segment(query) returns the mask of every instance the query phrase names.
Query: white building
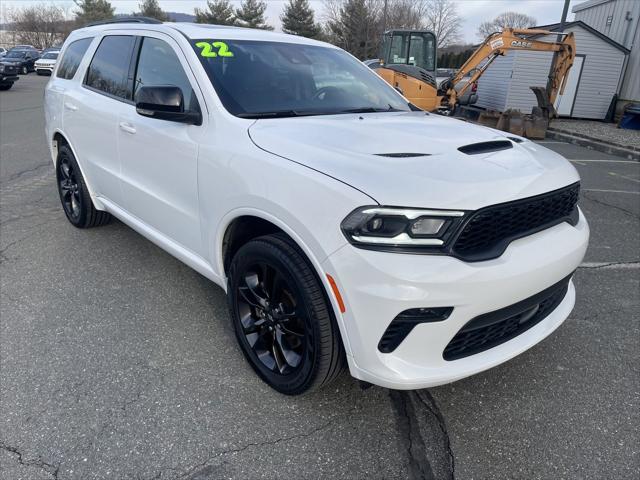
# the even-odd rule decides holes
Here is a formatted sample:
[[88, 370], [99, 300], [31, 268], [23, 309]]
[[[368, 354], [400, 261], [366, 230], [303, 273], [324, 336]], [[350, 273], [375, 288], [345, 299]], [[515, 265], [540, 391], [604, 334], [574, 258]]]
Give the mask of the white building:
[[[577, 17], [574, 21], [565, 23], [564, 32], [573, 32], [576, 38], [576, 58], [568, 78], [564, 94], [557, 99], [556, 108], [560, 116], [590, 119], [604, 119], [614, 98], [628, 100], [640, 101], [638, 19], [640, 15], [640, 0], [590, 0], [572, 8]], [[488, 109], [500, 111], [515, 108], [527, 114], [537, 103], [530, 86], [545, 86], [553, 54], [546, 52], [513, 51], [502, 57], [497, 58], [481, 78], [478, 84], [478, 106]], [[552, 31], [559, 31], [559, 24], [535, 27]], [[538, 38], [547, 41], [555, 41], [556, 34]]]
[[572, 11], [575, 15], [575, 19], [583, 22], [622, 45], [630, 50], [619, 94], [621, 100], [640, 102], [640, 0], [589, 0], [573, 7]]

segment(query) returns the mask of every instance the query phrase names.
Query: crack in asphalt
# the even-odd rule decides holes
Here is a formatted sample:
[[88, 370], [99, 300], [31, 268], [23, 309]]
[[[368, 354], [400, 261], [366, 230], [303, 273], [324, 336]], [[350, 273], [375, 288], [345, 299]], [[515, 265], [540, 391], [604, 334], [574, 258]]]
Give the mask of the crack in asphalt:
[[58, 473], [61, 465], [54, 465], [50, 463], [43, 461], [39, 455], [38, 460], [30, 460], [28, 461], [24, 459], [24, 455], [18, 448], [7, 445], [3, 442], [0, 441], [0, 449], [4, 450], [12, 454], [17, 456], [17, 459], [20, 465], [27, 466], [31, 466], [39, 468], [43, 470], [50, 475], [56, 480], [58, 479]]
[[[215, 454], [210, 456], [205, 460], [189, 468], [184, 472], [179, 474], [175, 479], [185, 479], [197, 477], [202, 469], [207, 467], [208, 463], [217, 458], [230, 454], [240, 453], [250, 448], [257, 447], [257, 448], [274, 445], [284, 442], [288, 442], [292, 440], [311, 437], [321, 431], [325, 430], [334, 424], [334, 419], [306, 433], [283, 437], [268, 441], [248, 443], [240, 447], [223, 450]], [[176, 471], [176, 469], [170, 468], [166, 468], [152, 476], [149, 480], [159, 479], [162, 475], [164, 471]]]
[[634, 261], [630, 262], [584, 262], [577, 268], [582, 269], [633, 269], [640, 268], [640, 261]]
[[618, 210], [622, 212], [626, 215], [633, 217], [633, 218], [640, 219], [640, 216], [631, 211], [619, 206], [612, 204], [606, 202], [595, 198], [587, 194], [587, 192], [582, 192], [582, 197], [588, 200], [598, 204]]
[[[435, 400], [431, 394], [426, 390], [422, 390], [420, 391], [415, 391], [414, 394], [431, 414], [435, 417], [437, 424], [443, 436], [445, 449], [449, 462], [448, 468], [449, 474], [449, 479], [452, 480], [455, 478], [455, 460], [451, 445], [450, 437], [446, 425], [444, 417], [439, 409]], [[425, 395], [426, 399], [421, 396], [421, 392]]]
[[419, 425], [409, 393], [402, 391], [390, 390], [389, 393], [392, 405], [395, 409], [399, 433], [400, 433], [408, 456], [410, 476], [410, 480], [436, 480], [430, 463], [427, 457], [425, 444], [419, 429]]
[[33, 225], [30, 232], [22, 237], [14, 241], [9, 243], [3, 247], [0, 251], [0, 263], [11, 260], [11, 258], [6, 255], [7, 250], [37, 234], [38, 232], [38, 228], [46, 225], [55, 221], [56, 223], [59, 219], [48, 219], [50, 220]]
[[28, 174], [37, 172], [45, 167], [52, 168], [50, 160], [45, 162], [46, 163], [39, 164], [34, 167], [19, 171], [7, 177], [3, 178], [2, 182], [0, 186], [4, 186], [15, 180], [28, 175]]

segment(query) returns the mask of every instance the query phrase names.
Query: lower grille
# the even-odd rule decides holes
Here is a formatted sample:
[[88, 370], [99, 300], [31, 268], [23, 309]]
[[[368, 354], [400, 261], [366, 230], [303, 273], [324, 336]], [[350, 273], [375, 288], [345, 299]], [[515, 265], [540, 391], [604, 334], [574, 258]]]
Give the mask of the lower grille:
[[566, 295], [571, 274], [558, 283], [531, 297], [508, 307], [476, 317], [465, 325], [448, 344], [443, 353], [443, 359], [448, 360], [454, 360], [476, 354], [494, 347], [510, 340], [536, 325], [550, 314], [562, 301]]

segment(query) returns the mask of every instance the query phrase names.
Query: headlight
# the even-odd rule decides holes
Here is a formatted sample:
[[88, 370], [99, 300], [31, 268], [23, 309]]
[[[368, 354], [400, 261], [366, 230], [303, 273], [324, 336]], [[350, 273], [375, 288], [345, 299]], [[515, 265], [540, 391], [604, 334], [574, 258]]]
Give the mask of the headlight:
[[370, 206], [356, 209], [341, 224], [342, 231], [353, 246], [364, 248], [386, 250], [441, 250], [461, 223], [465, 213], [464, 211], [421, 209]]

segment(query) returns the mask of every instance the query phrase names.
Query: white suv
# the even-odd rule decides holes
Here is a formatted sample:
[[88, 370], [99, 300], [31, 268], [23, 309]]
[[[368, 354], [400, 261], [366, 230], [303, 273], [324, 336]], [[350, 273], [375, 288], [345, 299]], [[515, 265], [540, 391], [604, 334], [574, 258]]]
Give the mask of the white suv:
[[305, 38], [256, 30], [181, 23], [129, 23], [125, 21], [79, 29], [70, 34], [46, 91], [46, 130], [63, 208], [70, 222], [79, 229], [102, 225], [113, 215], [226, 290], [238, 344], [257, 375], [281, 393], [298, 394], [333, 380], [346, 362], [354, 378], [391, 388], [414, 389], [447, 383], [487, 369], [516, 356], [545, 338], [569, 316], [576, 298], [571, 276], [584, 257], [590, 232], [578, 207], [579, 175], [566, 159], [535, 143], [494, 130], [420, 111], [359, 61], [337, 47]]

